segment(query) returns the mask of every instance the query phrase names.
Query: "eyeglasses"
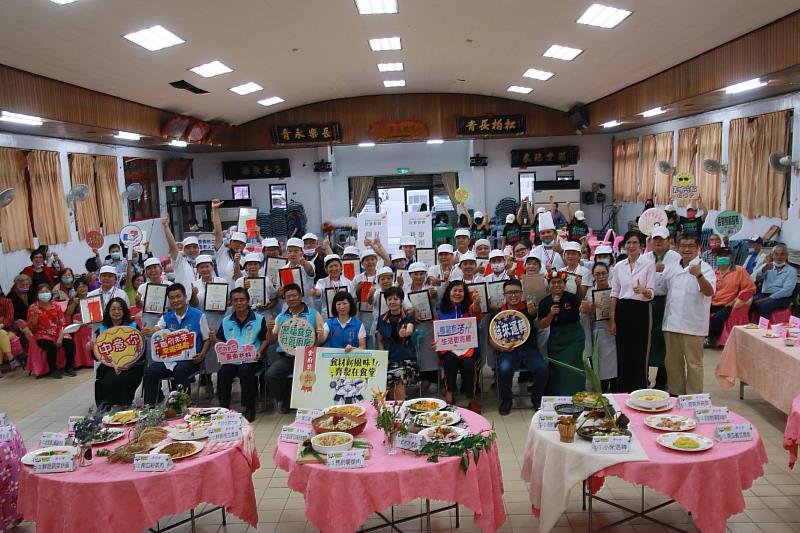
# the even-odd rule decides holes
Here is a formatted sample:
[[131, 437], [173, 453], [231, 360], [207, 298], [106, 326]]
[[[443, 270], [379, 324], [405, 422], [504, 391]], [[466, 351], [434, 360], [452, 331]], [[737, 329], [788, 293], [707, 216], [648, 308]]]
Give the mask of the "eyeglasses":
[[504, 292], [504, 294], [509, 296], [522, 294], [523, 291], [521, 290], [516, 290], [512, 291], [508, 291]]

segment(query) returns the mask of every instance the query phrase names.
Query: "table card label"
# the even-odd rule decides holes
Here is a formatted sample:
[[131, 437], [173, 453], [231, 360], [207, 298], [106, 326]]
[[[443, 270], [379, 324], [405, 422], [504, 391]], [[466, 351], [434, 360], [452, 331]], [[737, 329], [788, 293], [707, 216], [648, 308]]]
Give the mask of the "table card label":
[[716, 426], [715, 431], [715, 438], [721, 442], [727, 442], [750, 441], [754, 438], [751, 424], [745, 424], [729, 424]]
[[706, 407], [711, 407], [711, 403], [710, 394], [706, 393], [701, 394], [685, 395], [678, 395], [678, 403], [679, 409], [694, 409]]
[[800, 328], [800, 318], [796, 317], [792, 315], [789, 319], [789, 323], [792, 328]]
[[311, 437], [312, 429], [310, 428], [302, 428], [290, 426], [283, 426], [281, 431], [279, 440], [286, 442], [301, 443], [305, 441], [306, 439]]
[[67, 435], [61, 433], [47, 432], [43, 432], [40, 438], [39, 443], [40, 447], [61, 446], [67, 445]]
[[13, 439], [13, 432], [11, 426], [5, 425], [0, 426], [0, 442], [4, 442], [9, 441]]
[[324, 411], [316, 409], [298, 408], [296, 415], [296, 422], [304, 424], [311, 424], [312, 420], [324, 414]]
[[169, 454], [163, 454], [153, 453], [151, 454], [135, 454], [134, 457], [133, 470], [139, 472], [161, 472], [170, 470], [173, 466], [173, 461]]
[[541, 399], [540, 408], [544, 411], [553, 411], [556, 405], [567, 404], [572, 404], [572, 396], [543, 396]]
[[241, 427], [241, 414], [236, 412], [228, 412], [226, 413], [220, 413], [212, 414], [210, 418], [211, 424], [212, 427], [225, 428], [227, 429], [232, 428], [237, 428]]
[[764, 317], [760, 317], [758, 323], [758, 327], [761, 329], [765, 329], [765, 330], [769, 329], [770, 323], [768, 319]]
[[695, 417], [698, 423], [728, 422], [729, 420], [728, 407], [711, 407], [696, 409], [695, 412]]
[[788, 328], [787, 328], [783, 326], [777, 326], [777, 325], [773, 327], [773, 334], [780, 338], [784, 338], [789, 336], [788, 333]]
[[208, 439], [209, 443], [235, 441], [241, 439], [243, 435], [241, 427], [221, 427], [211, 426], [208, 431]]
[[555, 431], [559, 416], [557, 413], [551, 411], [545, 412], [541, 410], [537, 419], [537, 429], [549, 431]]
[[327, 453], [327, 465], [329, 469], [346, 469], [363, 468], [365, 465], [365, 455], [363, 450], [348, 450], [346, 451]]
[[33, 473], [45, 473], [68, 472], [75, 470], [75, 461], [73, 456], [69, 455], [57, 455], [53, 456], [38, 456], [33, 458]]
[[630, 453], [630, 449], [631, 437], [626, 435], [621, 435], [617, 436], [594, 436], [592, 439], [592, 453], [605, 454]]
[[416, 433], [409, 433], [406, 435], [397, 435], [395, 441], [397, 447], [403, 449], [414, 451], [418, 451], [422, 448], [423, 444], [423, 437]]
[[75, 429], [76, 424], [77, 424], [82, 421], [87, 417], [84, 416], [70, 416], [68, 419], [68, 427], [69, 431], [74, 431]]

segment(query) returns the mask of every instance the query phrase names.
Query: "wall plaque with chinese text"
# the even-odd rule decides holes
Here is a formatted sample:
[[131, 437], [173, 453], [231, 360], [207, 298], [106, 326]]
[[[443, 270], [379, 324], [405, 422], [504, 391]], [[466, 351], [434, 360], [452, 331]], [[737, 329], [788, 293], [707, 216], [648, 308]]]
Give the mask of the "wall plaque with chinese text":
[[223, 162], [223, 180], [232, 181], [254, 179], [263, 179], [291, 177], [291, 173], [289, 159], [238, 161]]
[[502, 347], [511, 348], [515, 348], [525, 343], [530, 335], [531, 327], [530, 320], [521, 312], [513, 309], [499, 312], [492, 320], [489, 327], [489, 333], [495, 344]]
[[340, 142], [342, 139], [341, 126], [339, 122], [333, 122], [322, 124], [308, 124], [280, 125], [274, 126], [271, 130], [271, 135], [272, 143], [277, 145], [286, 144], [294, 144], [317, 143]]
[[579, 146], [563, 146], [561, 147], [554, 147], [531, 149], [525, 149], [511, 150], [511, 167], [520, 168], [542, 166], [565, 165], [573, 165], [577, 163], [579, 158]]
[[374, 141], [408, 139], [425, 139], [429, 136], [429, 132], [427, 124], [420, 120], [396, 120], [392, 121], [385, 121], [373, 122], [369, 124], [370, 139]]
[[520, 114], [514, 114], [512, 115], [489, 115], [479, 116], [457, 117], [457, 134], [466, 136], [487, 135], [522, 135], [526, 132], [525, 116]]
[[143, 355], [145, 348], [144, 340], [140, 332], [134, 328], [127, 326], [117, 326], [105, 330], [99, 333], [94, 344], [94, 354], [99, 362], [116, 369], [123, 370], [131, 367]]

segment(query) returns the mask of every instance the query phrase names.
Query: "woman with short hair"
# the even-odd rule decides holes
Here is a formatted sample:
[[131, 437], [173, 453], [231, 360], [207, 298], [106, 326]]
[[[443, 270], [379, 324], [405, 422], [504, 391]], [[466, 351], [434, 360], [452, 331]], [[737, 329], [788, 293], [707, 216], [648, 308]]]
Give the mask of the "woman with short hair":
[[[97, 368], [95, 382], [95, 402], [98, 407], [110, 407], [115, 405], [128, 406], [132, 404], [137, 390], [142, 382], [146, 360], [144, 355], [129, 368], [124, 370], [117, 370], [101, 363]], [[126, 326], [139, 330], [136, 323], [132, 320], [129, 308], [123, 299], [114, 296], [108, 303], [104, 311], [103, 320], [97, 331], [97, 335], [113, 327]], [[90, 341], [90, 345], [94, 343]]]
[[41, 283], [35, 291], [37, 301], [28, 308], [27, 324], [37, 345], [45, 353], [51, 377], [55, 379], [62, 379], [62, 370], [57, 367], [57, 353], [59, 348], [64, 348], [66, 357], [66, 365], [63, 373], [71, 377], [77, 376], [73, 369], [74, 364], [75, 350], [74, 344], [71, 339], [64, 336], [65, 318], [62, 309], [52, 301], [52, 289], [47, 283]]

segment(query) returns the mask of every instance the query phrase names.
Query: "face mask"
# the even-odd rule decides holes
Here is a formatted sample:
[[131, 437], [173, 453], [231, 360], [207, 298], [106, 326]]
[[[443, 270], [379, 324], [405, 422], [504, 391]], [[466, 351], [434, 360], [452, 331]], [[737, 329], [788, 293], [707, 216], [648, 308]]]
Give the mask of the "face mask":
[[303, 253], [305, 257], [313, 257], [316, 253], [316, 249], [304, 249]]
[[110, 255], [113, 260], [117, 260], [121, 258], [122, 255], [121, 252], [112, 252]]
[[171, 272], [167, 273], [166, 274], [166, 279], [170, 281], [174, 281], [175, 277], [175, 274]]
[[52, 299], [52, 294], [48, 292], [44, 292], [46, 293], [39, 293], [38, 296], [39, 301], [44, 302], [48, 302]]
[[73, 282], [73, 278], [71, 277], [62, 277], [62, 280], [61, 280], [63, 283], [68, 285], [72, 283]]
[[713, 251], [717, 251], [721, 246], [720, 244], [715, 243], [710, 245], [710, 249]]
[[29, 292], [29, 288], [25, 287], [21, 287], [23, 288], [19, 288], [19, 292], [24, 293], [25, 293]]
[[598, 259], [597, 262], [601, 264], [610, 265], [610, 259], [605, 258], [603, 259]]
[[545, 242], [543, 241], [542, 243], [545, 247], [550, 248], [551, 248], [554, 246], [554, 242], [556, 241]]
[[33, 263], [32, 262], [34, 268], [41, 268], [43, 265], [43, 261], [41, 260], [34, 260]]
[[777, 268], [781, 268], [781, 267], [785, 266], [786, 263], [784, 262], [773, 262], [773, 266]]
[[726, 257], [722, 257], [717, 259], [717, 264], [722, 267], [726, 267], [730, 266], [731, 262], [731, 259]]
[[491, 263], [491, 267], [493, 272], [498, 274], [504, 271], [505, 269], [505, 264], [500, 262], [496, 263]]
[[474, 222], [479, 225], [483, 223], [483, 218], [476, 218], [475, 217]]

